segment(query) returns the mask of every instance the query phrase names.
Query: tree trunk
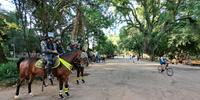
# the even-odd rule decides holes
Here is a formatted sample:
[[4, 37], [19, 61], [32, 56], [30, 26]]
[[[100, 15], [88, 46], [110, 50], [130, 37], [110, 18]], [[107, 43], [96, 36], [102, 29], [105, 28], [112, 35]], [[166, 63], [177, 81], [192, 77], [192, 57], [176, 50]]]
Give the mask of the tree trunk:
[[7, 61], [5, 54], [4, 54], [2, 45], [0, 43], [0, 53], [1, 51], [0, 56], [0, 63], [3, 63]]
[[144, 36], [144, 44], [142, 45], [144, 45], [143, 49], [143, 53], [147, 53], [148, 51], [148, 35], [146, 33]]

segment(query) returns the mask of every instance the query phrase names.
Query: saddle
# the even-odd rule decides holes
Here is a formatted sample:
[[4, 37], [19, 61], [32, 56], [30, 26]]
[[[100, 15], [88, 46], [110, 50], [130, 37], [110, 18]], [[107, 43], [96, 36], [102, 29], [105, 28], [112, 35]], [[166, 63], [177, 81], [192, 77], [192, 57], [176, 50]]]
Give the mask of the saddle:
[[[52, 69], [56, 68], [62, 63], [67, 69], [71, 70], [72, 69], [72, 65], [63, 59], [58, 57], [59, 58], [56, 58], [55, 62], [52, 68]], [[44, 68], [46, 64], [45, 63], [46, 61], [42, 59], [40, 59], [36, 61], [35, 66], [37, 68]]]
[[[37, 68], [44, 68], [46, 64], [45, 62], [47, 61], [44, 61], [46, 60], [40, 59], [36, 61], [35, 66]], [[60, 64], [60, 62], [58, 58], [56, 58], [55, 62], [52, 68], [57, 68]]]

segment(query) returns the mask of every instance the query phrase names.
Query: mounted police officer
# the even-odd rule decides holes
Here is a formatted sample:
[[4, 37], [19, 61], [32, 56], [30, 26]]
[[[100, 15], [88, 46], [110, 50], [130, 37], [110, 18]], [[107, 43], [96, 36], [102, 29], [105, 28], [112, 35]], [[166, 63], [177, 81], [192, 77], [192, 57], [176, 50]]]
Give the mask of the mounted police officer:
[[51, 82], [53, 77], [52, 71], [52, 68], [54, 64], [54, 59], [57, 54], [56, 47], [54, 40], [54, 34], [50, 32], [48, 32], [48, 36], [44, 38], [41, 42], [41, 46], [43, 58], [44, 60], [45, 58], [46, 64], [45, 68], [47, 75], [48, 78]]
[[71, 41], [70, 46], [71, 51], [77, 50], [79, 47], [79, 45], [77, 41]]
[[61, 43], [61, 41], [59, 37], [58, 37], [55, 39], [56, 49], [59, 55], [63, 54], [64, 52], [65, 54], [65, 51]]
[[81, 58], [84, 59], [85, 64], [81, 67], [84, 67], [89, 65], [89, 60], [88, 55], [85, 49], [85, 47], [84, 49], [82, 46], [81, 51], [82, 49]]

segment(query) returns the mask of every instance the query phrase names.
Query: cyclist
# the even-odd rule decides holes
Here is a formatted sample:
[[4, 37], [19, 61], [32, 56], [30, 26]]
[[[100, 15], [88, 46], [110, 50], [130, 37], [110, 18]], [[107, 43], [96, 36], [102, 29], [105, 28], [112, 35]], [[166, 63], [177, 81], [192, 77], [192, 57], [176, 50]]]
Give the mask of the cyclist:
[[167, 60], [164, 56], [164, 54], [161, 54], [160, 58], [159, 59], [161, 66], [161, 71], [162, 73], [167, 65], [168, 65]]

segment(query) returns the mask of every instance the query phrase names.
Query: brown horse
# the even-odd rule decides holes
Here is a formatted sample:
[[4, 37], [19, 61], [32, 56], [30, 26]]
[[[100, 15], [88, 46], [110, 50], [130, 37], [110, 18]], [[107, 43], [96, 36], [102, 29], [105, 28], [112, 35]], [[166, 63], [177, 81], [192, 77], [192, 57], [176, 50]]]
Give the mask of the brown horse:
[[[42, 77], [43, 82], [43, 86], [45, 84], [44, 80], [45, 74], [45, 70], [43, 66], [43, 68], [39, 68], [35, 67], [35, 64], [37, 60], [36, 58], [27, 58], [29, 59], [25, 59], [19, 60], [18, 64], [19, 74], [19, 79], [17, 83], [16, 93], [15, 95], [15, 99], [18, 99], [19, 97], [19, 90], [21, 85], [23, 81], [27, 79], [28, 81], [28, 92], [31, 96], [32, 94], [31, 89], [31, 85], [35, 77], [38, 76]], [[53, 69], [52, 70], [53, 75], [58, 78], [59, 84], [59, 90], [60, 88], [59, 95], [62, 99], [63, 97], [62, 93], [63, 91], [63, 83], [64, 85], [64, 91], [67, 96], [69, 96], [68, 89], [68, 85], [69, 75], [71, 74], [71, 70], [70, 70], [67, 68], [61, 63], [60, 64], [57, 68]], [[77, 61], [81, 62], [80, 56], [82, 51], [81, 50], [77, 50], [68, 54], [64, 54], [59, 57], [67, 61], [72, 64], [73, 62], [77, 62]]]

